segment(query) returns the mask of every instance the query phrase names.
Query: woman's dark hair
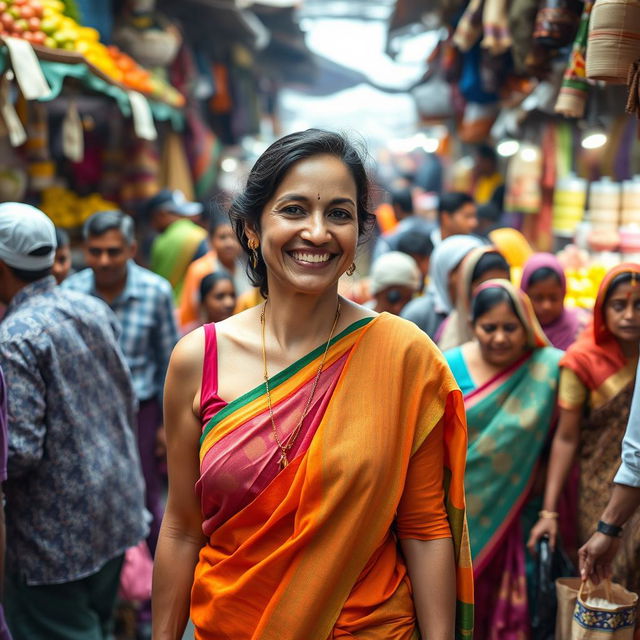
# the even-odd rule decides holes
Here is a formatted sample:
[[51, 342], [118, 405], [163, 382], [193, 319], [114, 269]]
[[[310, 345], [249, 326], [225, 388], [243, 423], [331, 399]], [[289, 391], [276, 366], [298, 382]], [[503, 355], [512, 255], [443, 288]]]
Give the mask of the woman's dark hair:
[[[357, 196], [357, 217], [359, 225], [359, 239], [363, 239], [372, 227], [375, 218], [369, 210], [369, 194], [370, 188], [363, 158], [365, 153], [360, 151], [344, 136], [337, 133], [316, 129], [307, 130], [291, 134], [276, 141], [258, 158], [248, 177], [245, 189], [235, 197], [230, 207], [229, 214], [234, 230], [245, 253], [251, 258], [252, 253], [248, 246], [248, 239], [244, 229], [248, 226], [260, 232], [260, 219], [264, 208], [292, 166], [297, 162], [319, 154], [327, 154], [337, 157], [349, 168], [356, 184]], [[249, 259], [247, 272], [252, 283], [259, 288], [263, 296], [267, 297], [268, 289], [266, 266], [259, 250], [257, 256], [257, 263], [254, 268]]]
[[[218, 283], [222, 281], [229, 281], [233, 284], [233, 280], [230, 274], [222, 269], [218, 271], [214, 272], [207, 275], [201, 280], [199, 290], [199, 296], [200, 303], [202, 303], [211, 290], [215, 288]], [[235, 293], [235, 286], [234, 291]]]
[[490, 271], [495, 270], [500, 270], [505, 271], [510, 279], [510, 268], [505, 258], [498, 251], [490, 251], [485, 253], [484, 253], [477, 263], [471, 275], [471, 282], [474, 282]]
[[59, 249], [70, 245], [70, 239], [68, 233], [63, 229], [57, 227], [55, 229], [57, 247], [55, 248]]
[[548, 279], [553, 278], [557, 284], [561, 286], [562, 282], [560, 277], [558, 273], [553, 269], [549, 267], [540, 267], [534, 271], [529, 278], [527, 289], [530, 287]]
[[624, 272], [617, 275], [612, 281], [609, 285], [605, 294], [604, 301], [605, 306], [617, 288], [620, 286], [631, 282], [634, 275], [636, 280], [640, 282], [640, 274], [636, 273], [628, 272]]
[[509, 293], [501, 287], [495, 286], [483, 289], [473, 298], [471, 309], [471, 315], [472, 325], [476, 323], [480, 317], [502, 303], [507, 303], [510, 309], [518, 318], [521, 322], [519, 314]]

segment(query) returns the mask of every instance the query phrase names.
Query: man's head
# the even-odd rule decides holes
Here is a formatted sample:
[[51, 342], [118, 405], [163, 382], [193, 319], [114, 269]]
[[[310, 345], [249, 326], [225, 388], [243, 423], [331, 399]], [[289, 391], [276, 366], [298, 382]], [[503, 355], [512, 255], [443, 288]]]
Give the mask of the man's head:
[[65, 230], [57, 228], [55, 229], [57, 245], [54, 262], [52, 269], [52, 273], [56, 279], [57, 283], [60, 284], [67, 278], [70, 272], [72, 264], [69, 236]]
[[438, 219], [440, 227], [442, 239], [455, 235], [467, 235], [473, 233], [478, 224], [476, 206], [472, 197], [464, 193], [458, 192], [450, 192], [442, 195], [440, 199], [438, 210]]
[[108, 289], [119, 286], [126, 282], [127, 270], [127, 262], [134, 257], [136, 250], [135, 232], [133, 219], [119, 210], [97, 212], [86, 221], [83, 228], [84, 248], [85, 263], [94, 271], [95, 283], [98, 289]]
[[413, 203], [411, 190], [407, 187], [399, 187], [391, 190], [391, 203], [397, 220], [400, 221], [412, 215], [413, 215]]
[[55, 256], [56, 240], [55, 227], [49, 218], [42, 212], [34, 207], [22, 203], [10, 202], [0, 204], [0, 302], [8, 304], [16, 294], [26, 285], [50, 275]]
[[474, 168], [476, 175], [483, 177], [488, 177], [493, 175], [497, 170], [497, 154], [493, 147], [482, 143], [475, 151], [475, 166]]
[[202, 212], [202, 204], [188, 201], [182, 191], [176, 190], [163, 189], [148, 201], [144, 207], [144, 212], [148, 217], [152, 226], [157, 232], [161, 233], [167, 229], [172, 223], [183, 218], [197, 218]]
[[421, 275], [415, 261], [408, 255], [397, 251], [393, 251], [384, 254], [377, 259], [372, 266], [370, 290], [375, 302], [375, 310], [380, 313], [385, 311], [398, 316], [402, 309], [412, 298], [419, 289], [421, 282]]
[[424, 279], [429, 271], [430, 258], [434, 248], [431, 238], [427, 233], [415, 229], [401, 232], [398, 238], [396, 247], [398, 251], [405, 253], [414, 259]]

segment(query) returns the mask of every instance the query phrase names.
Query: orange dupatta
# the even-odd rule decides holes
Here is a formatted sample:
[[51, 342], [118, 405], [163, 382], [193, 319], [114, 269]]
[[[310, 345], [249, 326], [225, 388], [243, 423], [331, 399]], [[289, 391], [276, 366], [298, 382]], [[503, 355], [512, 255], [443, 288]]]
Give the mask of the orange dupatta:
[[194, 580], [191, 612], [197, 639], [310, 640], [358, 636], [359, 630], [371, 639], [417, 640], [411, 589], [392, 528], [412, 457], [437, 425], [443, 424], [446, 505], [454, 541], [457, 570], [457, 638], [472, 638], [473, 600], [472, 572], [466, 527], [463, 480], [466, 451], [466, 430], [462, 397], [442, 356], [424, 334], [411, 323], [383, 313], [361, 330], [309, 449], [290, 463], [255, 500], [224, 522], [211, 536], [208, 544], [202, 549]]
[[600, 285], [596, 299], [592, 321], [580, 335], [574, 344], [570, 346], [561, 361], [559, 366], [571, 369], [591, 392], [603, 392], [599, 395], [607, 395], [607, 382], [621, 372], [626, 373], [629, 367], [629, 375], [623, 375], [625, 380], [632, 379], [635, 369], [635, 363], [629, 364], [623, 353], [617, 340], [606, 327], [604, 312], [604, 301], [612, 281], [619, 275], [623, 273], [631, 273], [640, 274], [640, 265], [633, 263], [624, 263], [612, 269], [606, 274]]

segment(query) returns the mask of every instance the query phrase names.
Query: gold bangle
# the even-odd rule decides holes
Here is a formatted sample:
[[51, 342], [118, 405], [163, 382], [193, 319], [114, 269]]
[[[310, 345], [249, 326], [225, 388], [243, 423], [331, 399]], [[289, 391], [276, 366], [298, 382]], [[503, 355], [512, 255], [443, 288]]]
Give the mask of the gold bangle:
[[558, 519], [559, 515], [559, 513], [558, 512], [545, 510], [544, 509], [538, 512], [538, 514], [540, 518], [547, 519]]

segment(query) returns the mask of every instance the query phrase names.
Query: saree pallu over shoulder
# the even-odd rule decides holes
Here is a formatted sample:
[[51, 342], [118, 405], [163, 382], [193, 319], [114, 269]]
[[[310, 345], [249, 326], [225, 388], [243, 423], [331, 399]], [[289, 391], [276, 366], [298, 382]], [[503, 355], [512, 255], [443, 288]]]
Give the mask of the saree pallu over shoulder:
[[[198, 640], [224, 639], [243, 640], [326, 640], [331, 637], [410, 640], [419, 638], [409, 580], [393, 528], [412, 460], [435, 428], [442, 428], [445, 474], [445, 501], [457, 562], [457, 638], [471, 638], [473, 622], [472, 572], [466, 527], [463, 478], [466, 452], [466, 430], [462, 397], [441, 355], [428, 338], [410, 323], [384, 313], [356, 331], [339, 337], [329, 351], [329, 358], [346, 357], [308, 445], [251, 501], [214, 529], [200, 555], [193, 586], [191, 612]], [[231, 434], [251, 418], [247, 403], [230, 409], [203, 438], [204, 459], [219, 428]], [[274, 404], [296, 391], [294, 386], [287, 390], [295, 375], [273, 387]], [[314, 376], [313, 365], [310, 371], [300, 367], [298, 374]], [[256, 389], [254, 402], [265, 397]]]
[[476, 574], [480, 574], [492, 557], [529, 494], [530, 483], [551, 426], [555, 409], [559, 370], [558, 365], [563, 352], [550, 347], [543, 347], [535, 350], [487, 383], [465, 397], [469, 434], [469, 445], [466, 476], [468, 513], [471, 533], [471, 546]]

